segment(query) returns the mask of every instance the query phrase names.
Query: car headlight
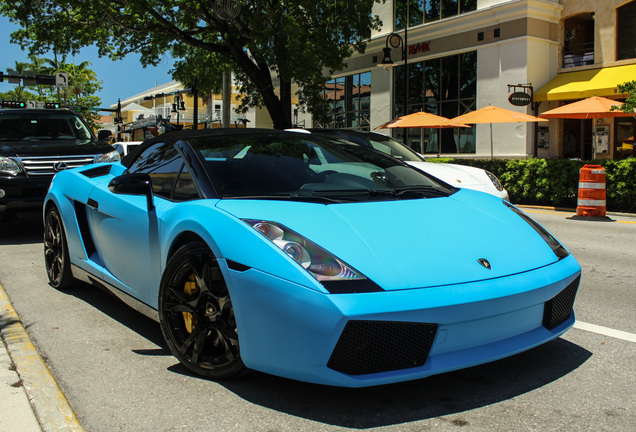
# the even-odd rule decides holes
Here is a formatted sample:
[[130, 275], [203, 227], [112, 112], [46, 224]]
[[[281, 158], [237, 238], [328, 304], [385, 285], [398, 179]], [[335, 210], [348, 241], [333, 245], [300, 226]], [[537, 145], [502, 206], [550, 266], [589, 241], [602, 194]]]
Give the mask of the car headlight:
[[498, 191], [502, 191], [504, 189], [502, 184], [498, 178], [492, 173], [488, 171], [485, 171], [487, 175], [495, 187]]
[[358, 292], [383, 291], [379, 287], [350, 266], [319, 246], [288, 228], [278, 223], [269, 221], [245, 219], [244, 221], [270, 240], [283, 251], [305, 269], [314, 277], [323, 284], [335, 281], [368, 281], [365, 289], [338, 290], [335, 292]]
[[115, 150], [112, 151], [104, 154], [100, 156], [96, 159], [96, 163], [105, 162], [119, 162], [121, 159], [120, 154]]
[[0, 156], [0, 173], [12, 175], [16, 175], [23, 171], [20, 166], [15, 160], [9, 158]]
[[559, 260], [569, 256], [569, 253], [562, 244], [543, 227], [528, 215], [511, 204], [505, 201], [503, 201], [505, 205], [518, 215], [534, 229], [550, 247]]

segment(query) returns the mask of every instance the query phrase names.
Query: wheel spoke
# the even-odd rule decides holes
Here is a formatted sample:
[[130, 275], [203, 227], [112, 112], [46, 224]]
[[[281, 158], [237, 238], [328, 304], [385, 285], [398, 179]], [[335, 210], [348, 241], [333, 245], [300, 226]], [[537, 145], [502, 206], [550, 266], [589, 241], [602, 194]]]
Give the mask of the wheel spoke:
[[197, 314], [196, 310], [187, 305], [178, 303], [164, 303], [164, 309], [166, 312], [175, 313], [183, 313], [181, 312], [189, 313], [195, 316], [197, 315]]
[[206, 376], [219, 378], [234, 376], [246, 367], [241, 362], [238, 336], [232, 304], [223, 274], [215, 257], [204, 245], [183, 246], [168, 264], [166, 271], [166, 280], [161, 288], [160, 315], [163, 330], [174, 354], [190, 369]]

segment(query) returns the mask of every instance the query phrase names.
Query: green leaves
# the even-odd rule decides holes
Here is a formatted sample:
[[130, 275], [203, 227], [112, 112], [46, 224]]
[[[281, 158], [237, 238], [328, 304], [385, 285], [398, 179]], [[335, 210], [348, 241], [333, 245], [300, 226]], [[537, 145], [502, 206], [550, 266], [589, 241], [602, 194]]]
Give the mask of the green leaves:
[[[512, 202], [516, 204], [543, 205], [575, 209], [577, 205], [579, 174], [581, 168], [585, 165], [585, 161], [562, 159], [540, 159], [534, 158], [522, 160], [481, 160], [467, 159], [463, 160], [444, 158], [431, 158], [431, 162], [449, 162], [473, 166], [485, 169], [496, 175], [508, 191]], [[636, 157], [622, 160], [596, 160], [586, 162], [601, 165], [605, 169], [606, 183], [607, 209], [611, 211], [628, 212], [636, 212]]]
[[619, 92], [623, 94], [629, 94], [625, 101], [621, 108], [622, 111], [628, 113], [636, 114], [636, 80], [634, 81], [627, 82], [618, 85]]
[[73, 54], [82, 47], [94, 44], [98, 47], [100, 55], [118, 59], [132, 52], [140, 52], [142, 65], [156, 65], [170, 52], [177, 60], [174, 69], [175, 78], [206, 83], [205, 87], [214, 88], [222, 71], [232, 69], [246, 97], [243, 104], [264, 105], [268, 110], [276, 128], [291, 127], [291, 99], [289, 95], [292, 82], [301, 88], [301, 99], [312, 103], [315, 89], [324, 82], [324, 71], [332, 72], [343, 68], [345, 59], [355, 50], [362, 50], [373, 29], [378, 29], [381, 21], [371, 14], [373, 4], [382, 0], [334, 0], [319, 2], [312, 0], [276, 0], [265, 2], [257, 0], [79, 0], [33, 0], [26, 2], [0, 3], [0, 12], [24, 27], [13, 34], [13, 38], [36, 53], [52, 51], [58, 54]]

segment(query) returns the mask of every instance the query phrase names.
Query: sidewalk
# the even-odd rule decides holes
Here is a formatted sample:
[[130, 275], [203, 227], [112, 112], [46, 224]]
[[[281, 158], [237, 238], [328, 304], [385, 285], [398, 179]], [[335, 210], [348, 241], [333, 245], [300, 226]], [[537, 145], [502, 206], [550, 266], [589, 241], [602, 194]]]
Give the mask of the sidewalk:
[[0, 344], [0, 402], [0, 431], [9, 432], [18, 431], [23, 432], [84, 431], [52, 375], [30, 340], [18, 316], [0, 283], [0, 333], [2, 340]]

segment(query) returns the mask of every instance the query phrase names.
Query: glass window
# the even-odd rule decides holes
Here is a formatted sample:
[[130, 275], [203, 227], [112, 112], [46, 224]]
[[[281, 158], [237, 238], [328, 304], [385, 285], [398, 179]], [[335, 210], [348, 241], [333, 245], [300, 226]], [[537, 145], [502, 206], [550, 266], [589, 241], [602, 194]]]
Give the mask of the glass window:
[[594, 64], [594, 13], [584, 13], [572, 17], [565, 20], [564, 25], [563, 68], [589, 65]]
[[170, 198], [179, 173], [183, 165], [182, 159], [175, 148], [170, 144], [162, 143], [158, 143], [148, 148], [140, 154], [129, 169], [129, 173], [146, 173], [150, 175], [154, 194], [168, 199]]
[[338, 78], [328, 81], [323, 90], [323, 97], [329, 116], [325, 121], [319, 122], [318, 127], [331, 128], [344, 128], [364, 130], [369, 130], [370, 126], [370, 105], [371, 83], [371, 72], [356, 74]]
[[394, 29], [399, 30], [404, 29], [407, 25], [411, 27], [439, 20], [443, 18], [448, 18], [460, 14], [477, 10], [477, 0], [410, 0], [408, 1], [398, 1], [394, 2], [395, 12], [394, 14], [395, 18]]
[[198, 192], [191, 174], [186, 164], [184, 164], [182, 169], [175, 184], [174, 190], [172, 195], [172, 199], [176, 201], [185, 201], [199, 198]]
[[[475, 109], [477, 86], [477, 53], [475, 51], [461, 54], [409, 64], [409, 98], [408, 113], [423, 111], [449, 118], [455, 117]], [[405, 143], [416, 151], [427, 154], [442, 154], [475, 153], [475, 127], [470, 128], [418, 129], [411, 129], [404, 133]], [[404, 66], [396, 66], [394, 70], [394, 117], [401, 116], [404, 111]], [[402, 132], [396, 132], [397, 136], [402, 136]]]
[[633, 1], [617, 8], [617, 60], [636, 58], [636, 1]]
[[[453, 191], [440, 184], [433, 178], [380, 152], [348, 140], [331, 138], [314, 134], [268, 132], [263, 134], [198, 136], [189, 140], [190, 145], [199, 155], [208, 174], [224, 198], [259, 197], [266, 199], [291, 200], [333, 203], [338, 202], [387, 200], [420, 198], [431, 192], [431, 188], [437, 189], [436, 196], [445, 189], [450, 195]], [[426, 186], [420, 190], [403, 193], [398, 189], [413, 186]]]

